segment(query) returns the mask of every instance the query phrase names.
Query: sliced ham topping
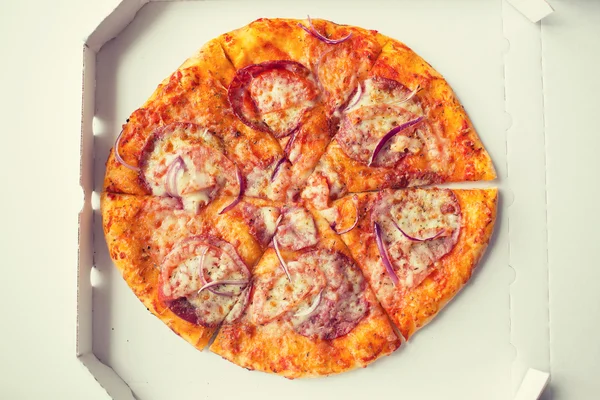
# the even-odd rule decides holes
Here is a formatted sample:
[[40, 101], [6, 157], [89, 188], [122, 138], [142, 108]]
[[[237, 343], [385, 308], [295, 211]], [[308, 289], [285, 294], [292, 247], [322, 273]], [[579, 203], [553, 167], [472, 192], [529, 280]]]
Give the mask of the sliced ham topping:
[[275, 237], [280, 248], [286, 250], [296, 251], [318, 244], [317, 231], [314, 220], [310, 212], [304, 208], [300, 207], [288, 207], [283, 212], [280, 223], [277, 228]]
[[425, 143], [419, 131], [426, 128], [427, 122], [423, 118], [423, 112], [420, 105], [415, 96], [416, 90], [412, 91], [397, 82], [381, 78], [367, 80], [363, 84], [360, 97], [352, 100], [343, 113], [340, 124], [340, 128], [336, 138], [341, 148], [350, 158], [368, 165], [378, 167], [391, 167], [407, 156], [419, 154], [424, 151]]
[[433, 190], [426, 190], [417, 189], [408, 191], [392, 192], [383, 192], [380, 198], [375, 205], [372, 215], [372, 225], [378, 224], [382, 241], [386, 249], [393, 271], [398, 279], [398, 285], [407, 289], [418, 286], [434, 269], [436, 262], [451, 251], [457, 243], [461, 225], [461, 215], [460, 206], [453, 192], [445, 189]]
[[[197, 236], [185, 239], [178, 243], [165, 258], [160, 268], [159, 285], [159, 298], [167, 304], [172, 311], [187, 321], [204, 326], [214, 326], [220, 323], [234, 306], [238, 297], [248, 285], [239, 282], [249, 282], [250, 274], [248, 268], [241, 259], [232, 245], [219, 239], [208, 236]], [[205, 290], [200, 290], [208, 283], [213, 283], [218, 281], [237, 282], [233, 285], [217, 284]]]
[[216, 137], [194, 124], [188, 123], [173, 123], [157, 130], [149, 137], [144, 147], [140, 161], [140, 176], [145, 185], [152, 194], [158, 196], [169, 196], [181, 198], [184, 208], [188, 211], [195, 213], [215, 198], [218, 194], [229, 195], [235, 195], [239, 194], [240, 189], [236, 174], [236, 165], [223, 154], [222, 145]]
[[318, 95], [317, 87], [310, 71], [306, 67], [299, 63], [287, 60], [277, 60], [247, 66], [237, 72], [228, 89], [228, 97], [234, 113], [243, 123], [257, 130], [271, 133], [277, 138], [286, 136], [293, 132], [300, 123], [304, 113], [315, 105], [315, 100]]

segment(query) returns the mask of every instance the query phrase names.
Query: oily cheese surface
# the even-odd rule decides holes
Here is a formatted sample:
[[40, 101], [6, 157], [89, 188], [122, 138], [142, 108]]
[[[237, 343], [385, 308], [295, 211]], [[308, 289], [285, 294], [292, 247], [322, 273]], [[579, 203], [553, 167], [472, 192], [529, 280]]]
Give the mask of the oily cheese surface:
[[[256, 323], [258, 310], [253, 309], [258, 297], [255, 293], [259, 289], [255, 287], [246, 312], [242, 317], [231, 323], [225, 323], [211, 346], [210, 350], [237, 364], [249, 369], [275, 373], [291, 378], [318, 376], [339, 373], [359, 367], [363, 367], [379, 357], [389, 354], [400, 346], [400, 342], [386, 316], [371, 290], [367, 286], [364, 292], [364, 304], [368, 310], [349, 333], [330, 340], [310, 338], [295, 331], [289, 321], [283, 318], [275, 319], [262, 324]], [[331, 252], [336, 252], [350, 260], [350, 253], [339, 238], [331, 229], [325, 220], [317, 217], [319, 241], [316, 247]], [[268, 249], [253, 270], [255, 282], [280, 270], [279, 261], [273, 249]], [[310, 257], [310, 252], [304, 251], [284, 253], [288, 260], [299, 260]]]
[[[497, 189], [439, 191], [435, 188], [417, 189], [420, 197], [441, 205], [434, 219], [416, 239], [406, 233], [399, 246], [391, 240], [398, 232], [383, 237], [401, 284], [390, 285], [374, 232], [374, 213], [386, 208], [387, 199], [418, 209], [409, 188], [441, 183], [496, 179], [492, 162], [462, 105], [442, 76], [403, 43], [372, 30], [315, 20], [261, 19], [209, 41], [160, 84], [147, 101], [129, 117], [108, 157], [101, 201], [102, 222], [110, 256], [134, 293], [154, 315], [196, 348], [204, 349], [214, 335], [210, 350], [243, 367], [293, 378], [330, 375], [365, 366], [399, 348], [401, 340], [395, 329], [406, 339], [429, 321], [467, 282], [490, 241], [496, 215]], [[271, 298], [260, 292], [274, 275], [292, 296]], [[214, 276], [225, 276], [215, 259], [224, 260], [234, 283], [220, 284], [204, 274], [205, 261]], [[208, 325], [198, 311], [221, 313]], [[166, 295], [185, 292], [185, 307]], [[412, 262], [417, 263], [407, 282], [405, 267]], [[410, 215], [407, 230], [422, 219]], [[209, 244], [191, 247], [188, 240]], [[290, 275], [308, 273], [305, 280]], [[291, 261], [289, 272], [284, 265], [286, 259]]]

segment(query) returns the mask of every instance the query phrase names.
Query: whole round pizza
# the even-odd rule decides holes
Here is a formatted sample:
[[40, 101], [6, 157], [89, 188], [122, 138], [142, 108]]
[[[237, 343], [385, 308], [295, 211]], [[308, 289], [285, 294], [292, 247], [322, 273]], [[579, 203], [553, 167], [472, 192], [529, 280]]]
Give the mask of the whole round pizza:
[[102, 200], [103, 225], [110, 255], [129, 286], [150, 311], [196, 348], [203, 349], [214, 338], [209, 350], [245, 368], [275, 373], [290, 378], [327, 375], [362, 367], [394, 351], [424, 325], [465, 285], [490, 240], [496, 215], [497, 189], [442, 189], [434, 186], [440, 183], [491, 180], [496, 176], [490, 159], [463, 108], [442, 76], [407, 46], [375, 31], [318, 20], [262, 19], [210, 41], [159, 86], [146, 103], [130, 115], [108, 158]]

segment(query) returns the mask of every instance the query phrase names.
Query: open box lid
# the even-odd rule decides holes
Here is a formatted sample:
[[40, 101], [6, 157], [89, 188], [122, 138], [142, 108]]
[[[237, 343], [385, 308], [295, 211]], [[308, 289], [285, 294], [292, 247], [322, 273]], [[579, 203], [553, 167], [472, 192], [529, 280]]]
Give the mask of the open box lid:
[[[202, 13], [204, 23], [234, 6], [237, 12], [218, 24], [206, 23], [200, 40], [178, 41], [177, 50], [183, 54], [163, 62], [157, 60], [155, 71], [136, 81], [140, 89], [125, 97], [116, 108], [129, 112], [138, 107], [157, 84], [200, 45], [214, 36], [250, 22], [253, 15], [303, 18], [305, 13], [332, 20], [367, 27], [381, 27], [383, 33], [405, 41], [443, 74], [457, 92], [491, 154], [498, 172], [501, 200], [496, 239], [489, 247], [499, 262], [507, 261], [490, 279], [497, 279], [497, 309], [489, 309], [495, 316], [481, 317], [500, 321], [498, 338], [506, 338], [505, 347], [497, 349], [496, 372], [502, 376], [472, 377], [479, 381], [474, 393], [481, 393], [488, 381], [504, 387], [498, 394], [495, 386], [487, 388], [497, 394], [485, 398], [510, 398], [516, 391], [528, 368], [533, 367], [543, 371], [549, 370], [549, 343], [545, 147], [541, 60], [542, 54], [540, 26], [532, 23], [507, 3], [476, 4], [466, 0], [453, 2], [451, 6], [435, 0], [399, 3], [406, 18], [429, 17], [438, 25], [438, 36], [451, 31], [454, 36], [436, 46], [426, 45], [434, 40], [422, 31], [417, 36], [409, 30], [418, 25], [414, 21], [393, 29], [393, 18], [359, 12], [366, 3], [354, 3], [342, 10], [332, 2], [281, 3], [249, 2], [220, 1], [172, 4], [143, 0], [123, 0], [98, 26], [84, 44], [81, 183], [85, 193], [85, 202], [80, 217], [80, 253], [79, 258], [77, 355], [112, 398], [119, 399], [133, 398], [129, 387], [132, 383], [98, 360], [95, 353], [105, 351], [93, 344], [94, 314], [100, 313], [92, 296], [93, 289], [103, 295], [97, 285], [92, 285], [96, 271], [91, 267], [98, 264], [99, 243], [103, 240], [95, 231], [99, 223], [98, 204], [98, 188], [103, 172], [101, 167], [112, 142], [104, 137], [124, 119], [117, 110], [110, 118], [96, 118], [108, 92], [96, 82], [106, 82], [121, 71], [104, 71], [103, 67], [115, 62], [128, 49], [115, 42], [102, 55], [106, 43], [123, 35], [129, 46], [134, 46], [136, 34], [150, 34], [141, 27], [153, 23], [156, 29], [177, 25], [190, 10]], [[478, 289], [467, 287], [469, 299], [461, 299], [464, 307], [489, 289], [481, 285]], [[389, 361], [380, 367], [372, 367], [361, 373], [384, 374], [384, 369], [395, 368], [395, 363]], [[471, 58], [467, 71], [462, 64], [452, 60], [452, 52]], [[440, 349], [453, 344], [448, 336], [434, 338]], [[471, 88], [459, 83], [472, 74], [478, 83]], [[369, 7], [392, 7], [392, 3], [370, 2]], [[301, 393], [310, 393], [303, 384], [292, 389]], [[216, 368], [226, 370], [236, 367], [220, 362]], [[414, 349], [396, 357], [416, 357]], [[493, 75], [478, 75], [478, 70], [495, 71]], [[475, 96], [469, 92], [477, 90], [490, 96]], [[485, 47], [492, 42], [485, 53], [472, 53]], [[290, 383], [277, 377], [280, 387]], [[482, 336], [480, 346], [485, 346], [488, 338]], [[463, 339], [457, 346], [471, 345]], [[195, 353], [186, 343], [182, 343], [190, 353]], [[213, 356], [208, 363], [222, 361]], [[131, 310], [139, 310], [139, 304], [133, 304]], [[428, 365], [417, 365], [415, 369], [425, 369]], [[129, 73], [124, 66], [123, 78]], [[155, 43], [163, 38], [152, 37]], [[486, 373], [495, 369], [482, 368]], [[355, 372], [350, 379], [358, 380]], [[153, 319], [150, 325], [159, 325]], [[492, 136], [483, 132], [498, 133]]]

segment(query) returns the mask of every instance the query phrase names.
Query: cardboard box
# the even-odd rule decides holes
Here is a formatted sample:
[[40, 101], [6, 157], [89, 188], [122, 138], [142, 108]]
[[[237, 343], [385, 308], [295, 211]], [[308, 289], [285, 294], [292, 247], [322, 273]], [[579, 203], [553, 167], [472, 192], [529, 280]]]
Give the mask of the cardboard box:
[[[237, 1], [159, 2], [143, 0], [123, 0], [99, 25], [84, 44], [81, 184], [85, 193], [85, 204], [80, 216], [80, 238], [77, 355], [107, 392], [114, 399], [154, 399], [183, 397], [224, 398], [240, 395], [262, 399], [280, 397], [304, 399], [310, 397], [361, 398], [387, 394], [408, 398], [511, 399], [529, 367], [547, 371], [550, 366], [546, 199], [544, 109], [541, 72], [542, 46], [540, 26], [532, 23], [506, 2], [459, 0], [451, 2], [439, 0], [393, 2], [389, 1], [313, 1], [305, 2]], [[262, 17], [302, 18], [306, 15], [377, 30], [406, 43], [445, 76], [464, 105], [493, 160], [499, 176], [496, 182], [462, 185], [472, 187], [498, 186], [501, 192], [496, 230], [487, 252], [467, 287], [427, 326], [397, 352], [372, 364], [368, 368], [322, 379], [289, 381], [277, 376], [247, 371], [207, 351], [199, 352], [170, 331], [137, 300], [112, 264], [102, 234], [99, 200], [106, 157], [122, 124], [150, 95], [157, 85], [207, 40]]]

